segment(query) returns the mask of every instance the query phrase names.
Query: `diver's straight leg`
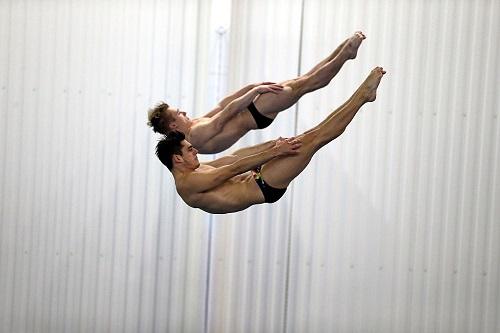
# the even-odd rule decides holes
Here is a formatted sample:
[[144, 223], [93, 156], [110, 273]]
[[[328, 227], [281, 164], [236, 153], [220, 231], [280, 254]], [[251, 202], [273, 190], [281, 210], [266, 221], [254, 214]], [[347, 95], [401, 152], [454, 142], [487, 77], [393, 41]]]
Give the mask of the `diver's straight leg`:
[[302, 76], [298, 78], [279, 83], [285, 87], [279, 94], [266, 94], [258, 96], [254, 103], [258, 111], [268, 118], [275, 118], [279, 112], [289, 108], [294, 104], [305, 94], [316, 90], [326, 86], [340, 70], [347, 60], [355, 58], [359, 47], [365, 36], [357, 33], [348, 39], [339, 52], [334, 58], [330, 60], [310, 74]]
[[[342, 42], [330, 55], [317, 64], [310, 70], [306, 73], [303, 75], [309, 75], [313, 73], [321, 67], [336, 57], [340, 52], [350, 38], [348, 38]], [[364, 40], [366, 37], [361, 31], [356, 31], [355, 34], [360, 34], [358, 35], [362, 36]]]
[[299, 174], [303, 171], [316, 151], [342, 134], [348, 125], [362, 106], [368, 102], [374, 101], [376, 97], [376, 90], [384, 73], [385, 73], [381, 67], [376, 67], [349, 100], [340, 108], [331, 113], [324, 121], [314, 128], [297, 137], [303, 142], [298, 154], [275, 159], [268, 162], [262, 168], [262, 177], [269, 185], [278, 188], [284, 188]]

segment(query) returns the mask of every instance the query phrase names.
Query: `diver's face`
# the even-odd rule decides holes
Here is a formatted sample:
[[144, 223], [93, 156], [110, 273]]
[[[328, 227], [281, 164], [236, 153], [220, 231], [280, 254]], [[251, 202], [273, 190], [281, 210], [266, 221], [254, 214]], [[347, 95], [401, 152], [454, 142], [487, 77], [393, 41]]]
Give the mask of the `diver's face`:
[[191, 145], [187, 140], [183, 140], [182, 145], [182, 149], [181, 149], [183, 161], [185, 166], [193, 170], [199, 167], [200, 163], [197, 156], [198, 152], [198, 150]]
[[168, 116], [171, 120], [169, 123], [170, 130], [178, 130], [185, 133], [188, 128], [189, 128], [190, 123], [190, 119], [186, 114], [186, 112], [182, 111], [178, 108], [174, 108], [170, 107], [167, 109], [168, 115]]

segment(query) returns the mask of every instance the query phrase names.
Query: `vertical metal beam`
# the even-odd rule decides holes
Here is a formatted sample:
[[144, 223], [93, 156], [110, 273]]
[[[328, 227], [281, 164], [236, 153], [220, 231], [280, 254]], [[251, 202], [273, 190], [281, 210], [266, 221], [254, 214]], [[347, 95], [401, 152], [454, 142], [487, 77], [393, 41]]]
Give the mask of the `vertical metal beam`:
[[[286, 255], [285, 282], [285, 291], [284, 312], [283, 316], [284, 320], [283, 327], [283, 332], [286, 333], [287, 331], [288, 310], [289, 290], [289, 286], [290, 280], [289, 276], [290, 272], [291, 243], [292, 231], [293, 224], [292, 223], [292, 213], [293, 207], [294, 193], [293, 189], [290, 192], [290, 205], [288, 217], [288, 224], [287, 247]], [[300, 25], [299, 44], [298, 59], [297, 72], [297, 76], [301, 75], [302, 50], [303, 44], [304, 11], [305, 5], [305, 0], [301, 0], [301, 12]], [[294, 119], [294, 135], [297, 135], [298, 127], [298, 116], [299, 106], [300, 100], [295, 104]], [[293, 183], [290, 185], [293, 187]]]

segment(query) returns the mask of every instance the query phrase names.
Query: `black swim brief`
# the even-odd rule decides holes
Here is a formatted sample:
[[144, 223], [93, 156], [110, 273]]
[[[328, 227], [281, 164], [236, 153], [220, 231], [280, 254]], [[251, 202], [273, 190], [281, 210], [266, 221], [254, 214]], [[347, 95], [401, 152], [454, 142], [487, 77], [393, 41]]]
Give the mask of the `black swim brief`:
[[256, 123], [258, 128], [261, 129], [268, 127], [273, 121], [275, 119], [269, 118], [263, 115], [258, 111], [253, 102], [252, 101], [248, 107], [247, 107], [250, 112], [255, 120]]
[[282, 189], [275, 188], [271, 186], [268, 185], [262, 178], [260, 170], [262, 168], [258, 167], [253, 172], [254, 179], [258, 185], [264, 196], [266, 204], [267, 203], [273, 203], [277, 201], [283, 196], [286, 191], [286, 188]]

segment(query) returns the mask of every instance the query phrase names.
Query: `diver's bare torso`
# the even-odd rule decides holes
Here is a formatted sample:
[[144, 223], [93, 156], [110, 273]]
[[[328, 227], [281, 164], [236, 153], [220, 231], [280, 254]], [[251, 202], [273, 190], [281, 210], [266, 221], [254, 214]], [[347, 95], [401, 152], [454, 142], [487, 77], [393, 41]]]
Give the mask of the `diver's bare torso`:
[[178, 193], [187, 204], [194, 208], [198, 208], [211, 213], [228, 213], [242, 210], [254, 204], [264, 203], [264, 197], [260, 189], [254, 179], [251, 171], [249, 171], [231, 178], [222, 184], [208, 191], [197, 193], [190, 192], [190, 175], [197, 172], [202, 173], [215, 168], [205, 164], [201, 164], [198, 168], [191, 172], [175, 178], [175, 182]]
[[248, 110], [245, 110], [235, 115], [231, 120], [223, 126], [222, 130], [217, 133], [210, 139], [205, 142], [197, 138], [196, 131], [197, 127], [202, 128], [204, 123], [210, 122], [210, 118], [206, 117], [197, 118], [192, 120], [192, 125], [189, 133], [186, 133], [186, 139], [194, 145], [201, 154], [211, 154], [223, 151], [230, 147], [244, 135], [249, 131], [257, 128], [257, 126], [254, 119]]

